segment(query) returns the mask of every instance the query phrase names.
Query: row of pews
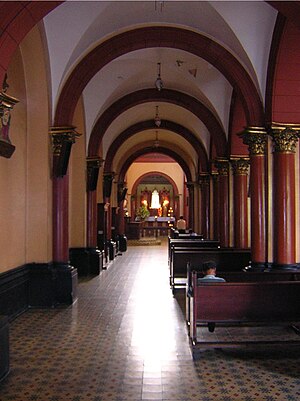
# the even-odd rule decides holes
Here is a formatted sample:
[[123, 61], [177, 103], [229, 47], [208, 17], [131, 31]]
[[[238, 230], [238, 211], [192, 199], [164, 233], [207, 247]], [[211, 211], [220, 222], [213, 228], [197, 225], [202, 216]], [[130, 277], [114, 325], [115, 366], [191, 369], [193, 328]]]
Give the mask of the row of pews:
[[[218, 241], [187, 237], [183, 238], [173, 238], [169, 237], [168, 252], [170, 275], [170, 286], [174, 295], [176, 289], [185, 288], [186, 294], [186, 321], [188, 325], [190, 338], [193, 350], [202, 346], [209, 347], [218, 347], [257, 344], [300, 344], [300, 338], [300, 270], [274, 270], [256, 271], [249, 268], [251, 257], [250, 250], [244, 249], [221, 248]], [[269, 328], [280, 325], [289, 326], [295, 334], [292, 339], [274, 338], [270, 331], [270, 337], [259, 340], [251, 338], [243, 338], [240, 342], [232, 338], [216, 341], [213, 335], [216, 326], [228, 327], [246, 325], [254, 327], [263, 325]], [[202, 283], [198, 280], [202, 275], [202, 264], [209, 260], [214, 260], [217, 266], [217, 275], [225, 279], [226, 283]], [[211, 335], [199, 338], [198, 327], [207, 327]]]

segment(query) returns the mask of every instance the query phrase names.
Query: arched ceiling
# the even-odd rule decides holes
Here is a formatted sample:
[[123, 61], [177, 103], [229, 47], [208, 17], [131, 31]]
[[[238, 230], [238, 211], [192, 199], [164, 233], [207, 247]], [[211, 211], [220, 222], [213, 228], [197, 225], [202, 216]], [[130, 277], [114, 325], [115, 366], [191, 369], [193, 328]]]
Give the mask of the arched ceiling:
[[[212, 143], [218, 155], [226, 154], [232, 93], [237, 91], [245, 108], [247, 123], [257, 125], [262, 124], [268, 57], [277, 11], [266, 2], [166, 1], [162, 2], [148, 1], [129, 2], [125, 1], [75, 1], [61, 4], [43, 19], [46, 43], [48, 47], [51, 79], [52, 113], [54, 125], [71, 124], [77, 100], [82, 96], [85, 112], [86, 133], [88, 153], [93, 156], [101, 150], [103, 158], [120, 134], [130, 127], [154, 118], [155, 108], [158, 104], [160, 117], [192, 133], [205, 151], [207, 159], [211, 153]], [[161, 75], [164, 85], [163, 90], [149, 97], [147, 93], [155, 93], [155, 82], [157, 75], [157, 63], [161, 63]], [[179, 150], [186, 140], [176, 132], [166, 137], [166, 147], [171, 140]], [[141, 146], [141, 137], [147, 138], [147, 131], [142, 130], [134, 135], [136, 146]], [[141, 93], [145, 98], [125, 104], [121, 99], [133, 98]], [[134, 146], [134, 139], [126, 138], [128, 147]], [[113, 108], [121, 104], [119, 112], [112, 113]], [[204, 164], [205, 156], [197, 154], [200, 158]]]

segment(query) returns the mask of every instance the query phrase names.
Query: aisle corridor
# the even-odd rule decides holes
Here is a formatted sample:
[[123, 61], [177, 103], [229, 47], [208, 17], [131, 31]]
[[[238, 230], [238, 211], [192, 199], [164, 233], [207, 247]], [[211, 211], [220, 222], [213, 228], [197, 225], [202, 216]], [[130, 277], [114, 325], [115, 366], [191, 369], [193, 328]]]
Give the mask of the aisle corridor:
[[143, 400], [198, 401], [298, 401], [300, 397], [300, 354], [294, 350], [274, 351], [211, 350], [203, 351], [197, 361], [192, 360], [183, 313], [184, 297], [179, 294], [174, 299], [168, 284], [167, 246], [157, 246], [131, 247], [122, 256], [118, 256], [100, 276], [87, 279], [80, 279], [78, 301], [70, 308], [54, 310], [30, 310], [11, 323], [10, 337], [11, 373], [0, 385], [0, 401], [138, 401]]

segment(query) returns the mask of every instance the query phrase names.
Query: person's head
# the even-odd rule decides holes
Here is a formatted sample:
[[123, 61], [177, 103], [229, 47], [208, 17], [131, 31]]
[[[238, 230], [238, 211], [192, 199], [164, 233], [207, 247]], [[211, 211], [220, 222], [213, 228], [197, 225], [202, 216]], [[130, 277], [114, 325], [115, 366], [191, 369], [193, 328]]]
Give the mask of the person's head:
[[202, 268], [204, 275], [216, 275], [216, 263], [213, 261], [208, 261], [204, 263], [203, 262]]
[[180, 216], [180, 219], [183, 219], [183, 216]]

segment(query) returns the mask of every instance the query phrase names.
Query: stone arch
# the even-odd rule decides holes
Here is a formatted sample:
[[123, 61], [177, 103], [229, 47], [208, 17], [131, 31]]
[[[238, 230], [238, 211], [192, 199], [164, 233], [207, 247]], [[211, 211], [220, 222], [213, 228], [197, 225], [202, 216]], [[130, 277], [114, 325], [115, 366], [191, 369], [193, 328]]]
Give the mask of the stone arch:
[[98, 45], [85, 56], [75, 67], [73, 71], [66, 81], [58, 100], [54, 122], [56, 126], [71, 125], [75, 107], [86, 85], [99, 70], [111, 61], [122, 55], [136, 50], [154, 47], [163, 47], [179, 49], [186, 51], [204, 59], [214, 66], [223, 74], [233, 87], [237, 91], [241, 94], [241, 98], [244, 106], [248, 125], [255, 126], [262, 126], [264, 123], [264, 112], [262, 102], [256, 87], [250, 76], [238, 60], [227, 50], [218, 43], [210, 38], [198, 33], [182, 28], [166, 26], [153, 26], [133, 29], [122, 33], [115, 36]]
[[[148, 120], [133, 125], [124, 130], [114, 141], [111, 145], [107, 152], [105, 160], [104, 172], [112, 171], [113, 158], [116, 153], [119, 146], [127, 140], [127, 139], [141, 131], [155, 128], [153, 120]], [[199, 159], [199, 170], [202, 166], [202, 171], [208, 171], [208, 162], [206, 153], [202, 143], [201, 143], [191, 131], [184, 127], [179, 124], [172, 122], [173, 121], [162, 120], [160, 128], [161, 129], [169, 130], [175, 132], [183, 137], [192, 144], [197, 152]]]
[[134, 183], [132, 187], [132, 192], [135, 192], [139, 183], [146, 177], [155, 174], [159, 174], [166, 178], [172, 185], [174, 189], [174, 195], [178, 195], [179, 193], [178, 187], [177, 186], [174, 180], [168, 175], [162, 172], [158, 171], [153, 171], [141, 175]]
[[[155, 152], [167, 155], [174, 159], [182, 168], [187, 178], [187, 181], [192, 181], [192, 174], [187, 164], [183, 158], [179, 154], [172, 150], [161, 146], [160, 146], [155, 149]], [[130, 155], [124, 162], [120, 170], [119, 175], [119, 181], [122, 182], [125, 180], [125, 176], [127, 171], [129, 167], [138, 157], [149, 153], [153, 153], [153, 147], [146, 147], [137, 150]]]
[[195, 98], [184, 93], [169, 89], [165, 89], [160, 92], [155, 89], [149, 88], [151, 89], [145, 89], [128, 94], [115, 102], [107, 109], [103, 113], [99, 118], [93, 128], [90, 139], [88, 149], [89, 156], [93, 156], [98, 155], [100, 143], [109, 125], [123, 112], [134, 106], [147, 102], [163, 101], [165, 102], [172, 103], [185, 108], [198, 117], [206, 126], [213, 137], [217, 152], [220, 157], [226, 155], [227, 143], [225, 133], [220, 123], [211, 111]]

